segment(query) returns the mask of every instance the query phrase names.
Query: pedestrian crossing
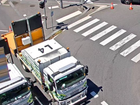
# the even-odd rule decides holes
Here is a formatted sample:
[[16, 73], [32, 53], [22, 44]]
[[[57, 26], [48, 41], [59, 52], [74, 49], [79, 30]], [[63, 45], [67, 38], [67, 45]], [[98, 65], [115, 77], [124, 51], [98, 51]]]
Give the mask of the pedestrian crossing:
[[[118, 31], [118, 27], [114, 25], [111, 25], [107, 22], [101, 20], [97, 18], [92, 18], [92, 16], [86, 16], [68, 25], [68, 29], [72, 29], [74, 32], [79, 34], [85, 37], [90, 36], [92, 37], [88, 38], [93, 41], [95, 41], [101, 38], [106, 36], [107, 38], [98, 43], [101, 44], [99, 45], [105, 46], [110, 43], [114, 41], [118, 38], [122, 36], [123, 36], [125, 38], [122, 39], [120, 40], [110, 47], [109, 48], [110, 50], [115, 51], [119, 49], [130, 42], [134, 40], [133, 39], [137, 37], [138, 36], [132, 33], [125, 36], [125, 37], [124, 36], [124, 34], [126, 35], [127, 33], [127, 31], [123, 29], [119, 29]], [[124, 57], [128, 56], [130, 54], [140, 47], [140, 40], [138, 40], [138, 41], [134, 43], [124, 50], [125, 51], [120, 52], [120, 55]], [[80, 15], [82, 13], [78, 11], [77, 11], [73, 13], [72, 13], [57, 20], [55, 21], [60, 22], [65, 21], [76, 16]], [[131, 60], [132, 61], [136, 63], [140, 61], [140, 53], [132, 57]], [[99, 33], [96, 32], [98, 31]], [[116, 31], [117, 29], [117, 33]], [[101, 30], [103, 31], [100, 31]], [[95, 33], [97, 34], [94, 34]]]

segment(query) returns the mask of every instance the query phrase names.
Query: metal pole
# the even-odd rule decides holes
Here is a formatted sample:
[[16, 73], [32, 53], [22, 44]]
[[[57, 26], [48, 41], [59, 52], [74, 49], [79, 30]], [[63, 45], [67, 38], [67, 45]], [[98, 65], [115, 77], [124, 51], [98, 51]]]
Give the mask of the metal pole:
[[63, 2], [64, 1], [60, 0], [61, 4], [61, 8], [63, 9]]
[[52, 26], [52, 32], [53, 30], [53, 16], [52, 5], [51, 8], [51, 14]]
[[46, 0], [44, 0], [44, 10], [45, 20], [45, 24], [47, 30], [47, 21], [46, 10], [45, 6]]
[[26, 16], [26, 14], [24, 14], [24, 17], [26, 17], [27, 26], [28, 28], [28, 32], [30, 37], [31, 45], [33, 45], [32, 37], [31, 33], [30, 26], [28, 19]]

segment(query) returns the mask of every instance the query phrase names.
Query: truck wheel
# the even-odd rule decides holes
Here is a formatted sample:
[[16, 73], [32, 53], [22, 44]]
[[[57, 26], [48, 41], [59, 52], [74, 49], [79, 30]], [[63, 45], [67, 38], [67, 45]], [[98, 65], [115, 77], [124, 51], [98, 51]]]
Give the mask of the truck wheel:
[[27, 72], [30, 72], [26, 66], [21, 62], [23, 61], [20, 61], [23, 69]]

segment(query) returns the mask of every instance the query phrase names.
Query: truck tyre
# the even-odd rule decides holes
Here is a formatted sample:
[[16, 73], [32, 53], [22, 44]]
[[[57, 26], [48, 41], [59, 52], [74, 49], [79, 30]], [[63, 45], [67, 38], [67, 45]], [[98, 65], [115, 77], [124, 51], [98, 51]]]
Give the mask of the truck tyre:
[[23, 61], [20, 61], [23, 69], [27, 72], [30, 72], [26, 66], [21, 62]]

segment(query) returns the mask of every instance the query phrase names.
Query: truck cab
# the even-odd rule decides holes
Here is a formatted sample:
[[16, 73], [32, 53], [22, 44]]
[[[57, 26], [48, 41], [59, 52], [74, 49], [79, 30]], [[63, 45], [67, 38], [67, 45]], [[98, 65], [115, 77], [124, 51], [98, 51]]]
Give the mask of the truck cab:
[[49, 66], [43, 70], [43, 72], [45, 84], [51, 93], [50, 95], [56, 100], [59, 105], [70, 105], [77, 104], [77, 103], [85, 101], [87, 96], [86, 97], [87, 92], [87, 88], [88, 88], [87, 84], [87, 80], [86, 77], [88, 68], [85, 66], [84, 66], [72, 56], [70, 57], [68, 57]]

